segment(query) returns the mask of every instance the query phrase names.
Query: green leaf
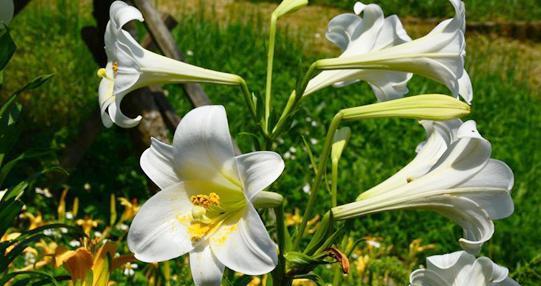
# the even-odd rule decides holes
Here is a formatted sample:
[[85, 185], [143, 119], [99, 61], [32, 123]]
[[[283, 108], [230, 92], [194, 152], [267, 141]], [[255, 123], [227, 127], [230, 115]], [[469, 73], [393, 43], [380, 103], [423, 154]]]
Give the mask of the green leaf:
[[13, 55], [16, 49], [16, 46], [9, 33], [7, 26], [3, 25], [0, 28], [0, 70], [3, 70]]
[[300, 274], [305, 274], [311, 271], [319, 265], [326, 264], [330, 263], [324, 260], [327, 255], [319, 256], [313, 256], [307, 255], [303, 253], [297, 252], [288, 252], [283, 255], [286, 260], [286, 270], [288, 275], [295, 274], [293, 275]]
[[16, 95], [12, 95], [0, 108], [0, 166], [4, 159], [7, 154], [13, 147], [17, 141], [19, 137], [21, 131], [19, 127], [18, 120], [20, 116], [22, 108], [21, 105], [15, 102], [16, 98]]
[[322, 254], [323, 252], [333, 245], [337, 241], [341, 238], [345, 231], [345, 227], [341, 227], [329, 236], [328, 237], [320, 246], [315, 252], [316, 255]]
[[23, 92], [24, 91], [32, 90], [38, 88], [49, 80], [55, 75], [53, 74], [44, 74], [46, 75], [41, 75], [35, 78], [24, 86], [15, 92], [14, 95], [17, 95]]
[[29, 285], [29, 282], [36, 279], [46, 280], [49, 283], [55, 285], [59, 285], [56, 280], [54, 276], [51, 275], [44, 272], [32, 271], [19, 271], [15, 272], [12, 272], [5, 275], [4, 277], [0, 278], [0, 285], [4, 285], [11, 280], [19, 276], [31, 276], [24, 279], [19, 280], [19, 281], [23, 281], [27, 283], [12, 284], [15, 286], [16, 285]]
[[314, 282], [319, 286], [323, 286], [327, 285], [323, 279], [318, 275], [314, 273], [311, 272], [311, 273], [299, 275], [297, 275], [293, 278], [298, 279], [308, 279]]
[[0, 206], [1, 204], [1, 203], [11, 199], [15, 199], [19, 198], [29, 185], [30, 184], [26, 181], [22, 181], [14, 187], [8, 190], [4, 195], [4, 196], [0, 202]]
[[8, 229], [14, 222], [17, 217], [23, 206], [22, 202], [18, 200], [13, 199], [7, 201], [4, 203], [0, 204], [0, 237], [4, 235]]
[[0, 168], [0, 186], [2, 186], [4, 182], [5, 179], [11, 170], [21, 161], [36, 158], [42, 157], [46, 155], [51, 154], [51, 150], [42, 151], [44, 150], [32, 150], [34, 151], [29, 151], [25, 152], [14, 159], [10, 161]]
[[306, 248], [303, 253], [309, 255], [311, 255], [315, 253], [333, 232], [334, 228], [334, 220], [332, 214], [332, 212], [328, 212], [323, 216], [322, 220], [319, 225], [317, 230], [314, 234], [311, 240]]
[[313, 169], [315, 175], [317, 176], [318, 169], [315, 157], [311, 149], [310, 145], [304, 136], [301, 136], [304, 144], [305, 149], [309, 157], [312, 169]]

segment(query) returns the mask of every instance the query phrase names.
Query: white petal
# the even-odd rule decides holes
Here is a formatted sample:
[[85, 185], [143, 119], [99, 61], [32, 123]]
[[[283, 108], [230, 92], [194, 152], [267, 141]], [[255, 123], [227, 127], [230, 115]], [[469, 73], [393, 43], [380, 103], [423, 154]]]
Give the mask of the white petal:
[[464, 70], [462, 76], [458, 80], [459, 89], [459, 93], [465, 101], [470, 105], [473, 99], [473, 90], [471, 81], [469, 75], [466, 70]]
[[485, 167], [490, 158], [491, 146], [489, 142], [483, 139], [473, 138], [462, 138], [450, 146], [435, 165], [431, 171], [424, 176], [402, 187], [404, 190], [416, 190], [416, 192], [421, 192], [431, 190], [437, 190], [450, 189], [457, 186], [472, 177]]
[[502, 286], [520, 286], [520, 284], [514, 280], [508, 277], [505, 280], [495, 285]]
[[173, 147], [167, 144], [165, 144], [154, 138], [151, 138], [151, 147], [149, 148], [141, 155], [140, 162], [141, 167], [147, 176], [161, 189], [167, 188], [169, 186], [179, 183], [180, 181], [173, 169], [174, 164], [173, 157]]
[[459, 240], [461, 247], [468, 252], [475, 254], [479, 252], [482, 245], [491, 238], [494, 232], [494, 225], [488, 214], [473, 201], [466, 198], [456, 197], [447, 195], [435, 198], [431, 198], [429, 203], [427, 201], [427, 207], [454, 221], [462, 227], [464, 232], [464, 237]]
[[257, 212], [252, 205], [248, 203], [243, 217], [238, 221], [236, 225], [226, 222], [210, 239], [211, 249], [221, 263], [232, 270], [249, 275], [260, 275], [272, 271], [277, 264], [277, 246], [271, 239], [266, 229]]
[[109, 60], [114, 61], [119, 65], [115, 77], [115, 81], [114, 92], [118, 99], [116, 104], [120, 107], [120, 102], [123, 96], [140, 87], [138, 83], [142, 74], [139, 62], [144, 54], [144, 50], [132, 36], [126, 31], [122, 30], [115, 35], [113, 46], [114, 51]]
[[114, 24], [116, 29], [119, 30], [128, 22], [133, 20], [144, 21], [142, 15], [140, 11], [134, 7], [129, 5], [122, 1], [116, 1], [111, 4], [110, 9], [110, 19]]
[[427, 258], [427, 269], [431, 270], [439, 274], [444, 280], [449, 281], [453, 281], [459, 274], [464, 267], [468, 265], [472, 265], [476, 260], [475, 256], [472, 255], [465, 251], [458, 251], [450, 254], [432, 256]]
[[437, 272], [442, 271], [448, 271], [454, 267], [461, 268], [465, 265], [472, 264], [475, 262], [476, 258], [472, 255], [467, 252], [463, 251], [457, 251], [449, 254], [431, 256], [427, 258], [427, 268], [433, 270]]
[[507, 268], [496, 264], [487, 257], [479, 257], [476, 262], [480, 267], [483, 274], [489, 282], [494, 283], [498, 283], [504, 281], [508, 277], [509, 271]]
[[514, 205], [509, 192], [513, 186], [514, 178], [512, 171], [505, 163], [497, 160], [491, 159], [485, 167], [473, 177], [457, 187], [466, 189], [460, 195], [468, 198], [474, 201], [489, 214], [492, 219], [501, 219], [510, 216], [514, 210]]
[[478, 263], [475, 263], [470, 265], [465, 265], [458, 274], [454, 278], [453, 285], [478, 285], [489, 286], [487, 279], [481, 270], [481, 268]]
[[384, 24], [384, 16], [381, 7], [375, 4], [369, 4], [364, 6], [362, 11], [363, 13], [362, 22], [357, 25], [360, 25], [359, 36], [355, 38], [349, 43], [347, 48], [342, 56], [357, 55], [366, 53], [376, 48], [379, 34]]
[[223, 274], [224, 269], [224, 265], [218, 261], [216, 257], [212, 253], [210, 247], [207, 245], [201, 245], [196, 248], [190, 252], [190, 266], [193, 280], [196, 286], [217, 286], [221, 285], [221, 281]]
[[408, 181], [415, 180], [427, 174], [436, 164], [449, 147], [449, 146], [456, 138], [457, 131], [463, 122], [459, 120], [451, 120], [447, 121], [420, 121], [427, 133], [428, 139], [422, 143], [421, 147], [418, 147], [418, 154], [414, 159], [399, 171], [388, 179], [362, 194], [359, 198], [365, 198], [371, 196], [376, 193], [379, 194], [391, 191], [398, 187], [406, 185]]
[[368, 76], [361, 78], [369, 83], [379, 102], [380, 101], [386, 101], [401, 98], [409, 92], [407, 85], [413, 74], [408, 73], [376, 70], [371, 71], [366, 71], [367, 75]]
[[261, 151], [263, 152], [255, 152], [241, 155], [236, 157], [237, 164], [239, 171], [239, 173], [244, 185], [244, 189], [247, 197], [250, 200], [259, 192], [265, 189], [277, 179], [281, 174], [285, 166], [283, 160], [277, 153], [273, 152]]
[[185, 188], [183, 184], [177, 184], [160, 191], [145, 202], [135, 217], [130, 227], [127, 240], [129, 249], [134, 253], [137, 259], [146, 262], [156, 262], [165, 261], [182, 255], [192, 250], [194, 247], [187, 229], [187, 223], [183, 223], [181, 218], [191, 213], [192, 204], [190, 200], [190, 195]]
[[[117, 103], [115, 104], [110, 104], [107, 110], [113, 122], [120, 127], [125, 128], [131, 128], [137, 126], [142, 119], [142, 116], [138, 116], [135, 118], [131, 118], [127, 116], [119, 109], [120, 105], [121, 104]], [[118, 96], [114, 99], [118, 102], [122, 100], [122, 96]]]
[[410, 285], [413, 286], [451, 286], [450, 282], [445, 280], [441, 277], [436, 272], [426, 269], [419, 269], [411, 273], [410, 278]]
[[204, 106], [194, 109], [186, 114], [178, 126], [174, 136], [173, 143], [174, 150], [173, 154], [175, 165], [175, 172], [181, 180], [196, 180], [209, 181], [230, 188], [234, 187], [239, 188], [240, 182], [235, 164], [233, 144], [231, 139], [225, 110], [223, 106]]
[[106, 128], [111, 127], [113, 123], [109, 114], [107, 111], [110, 105], [115, 103], [115, 98], [113, 94], [114, 83], [115, 82], [107, 78], [103, 78], [100, 82], [99, 89], [98, 88], [99, 97], [100, 113], [102, 122]]
[[354, 14], [346, 13], [348, 14], [342, 14], [335, 17], [329, 22], [328, 26], [328, 30], [326, 34], [326, 38], [333, 43], [343, 51], [344, 51], [352, 40], [359, 36], [362, 31], [361, 26], [362, 21], [361, 18]]

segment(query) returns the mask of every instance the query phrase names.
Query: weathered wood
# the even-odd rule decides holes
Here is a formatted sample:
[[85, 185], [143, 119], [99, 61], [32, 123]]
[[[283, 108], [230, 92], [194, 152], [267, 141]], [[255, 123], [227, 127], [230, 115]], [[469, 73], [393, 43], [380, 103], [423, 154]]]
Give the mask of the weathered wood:
[[[171, 33], [162, 20], [159, 12], [154, 7], [150, 1], [146, 0], [134, 0], [133, 2], [142, 13], [146, 21], [144, 22], [159, 48], [165, 56], [178, 60], [183, 60], [183, 55], [176, 45]], [[191, 84], [184, 84], [183, 88], [194, 107], [211, 104], [212, 103], [199, 84], [189, 83]]]

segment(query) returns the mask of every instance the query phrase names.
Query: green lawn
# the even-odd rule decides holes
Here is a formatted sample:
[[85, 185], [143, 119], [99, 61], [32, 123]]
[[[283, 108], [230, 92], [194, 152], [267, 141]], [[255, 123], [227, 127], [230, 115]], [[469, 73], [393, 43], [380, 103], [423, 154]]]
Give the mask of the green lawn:
[[[513, 20], [522, 21], [541, 20], [541, 7], [537, 0], [465, 0], [466, 7], [468, 10], [468, 19], [475, 21]], [[379, 4], [387, 14], [396, 14], [400, 16], [414, 16], [422, 18], [429, 18], [442, 17], [452, 13], [452, 6], [445, 0], [382, 0], [380, 1], [359, 1], [366, 4], [373, 3]], [[350, 10], [356, 1], [348, 0], [311, 0], [309, 4], [318, 5], [325, 5]], [[272, 2], [279, 3], [279, 0], [248, 0], [252, 2]]]
[[[483, 253], [498, 263], [517, 271], [514, 276], [525, 285], [535, 285], [541, 264], [523, 266], [539, 255], [541, 188], [541, 155], [538, 145], [541, 140], [541, 106], [539, 93], [529, 86], [527, 62], [519, 51], [505, 46], [489, 47], [490, 40], [481, 37], [469, 38], [468, 65], [475, 92], [473, 111], [469, 119], [477, 120], [479, 131], [493, 143], [493, 157], [507, 162], [516, 174], [513, 192], [516, 210], [512, 217], [497, 222], [495, 236], [483, 249]], [[12, 23], [12, 32], [19, 49], [5, 74], [6, 90], [11, 90], [34, 75], [55, 72], [55, 78], [37, 92], [27, 95], [26, 136], [20, 148], [41, 146], [56, 148], [59, 152], [71, 139], [81, 121], [97, 108], [97, 88], [99, 80], [95, 74], [97, 68], [79, 37], [79, 27], [92, 22], [87, 6], [58, 0], [62, 14], [53, 6], [34, 3]], [[208, 15], [196, 15], [176, 15], [180, 22], [173, 34], [181, 48], [194, 52], [186, 61], [205, 67], [239, 74], [245, 78], [253, 91], [260, 95], [264, 89], [266, 45], [266, 35], [261, 33], [263, 23], [257, 15], [245, 23], [232, 22], [220, 26]], [[360, 193], [388, 177], [413, 158], [415, 148], [424, 138], [423, 128], [413, 120], [370, 120], [349, 125], [353, 132], [352, 140], [345, 152], [340, 171], [339, 202], [348, 202]], [[111, 192], [127, 196], [136, 196], [143, 200], [148, 198], [144, 178], [127, 132], [115, 127], [103, 131], [76, 172], [72, 174], [68, 183], [73, 193], [84, 199], [83, 213], [94, 216], [108, 216], [107, 202]], [[296, 117], [295, 124], [275, 150], [283, 154], [289, 151], [295, 157], [286, 161], [286, 174], [273, 188], [288, 198], [287, 210], [291, 212], [296, 207], [303, 208], [308, 196], [301, 189], [313, 175], [307, 172], [309, 161], [302, 145], [301, 135], [314, 142], [314, 152], [319, 153], [327, 125], [338, 109], [375, 102], [375, 98], [366, 84], [358, 84], [342, 89], [326, 89], [310, 97]], [[445, 219], [426, 212], [395, 212], [368, 216], [355, 222], [356, 238], [368, 235], [383, 237], [385, 244], [394, 246], [390, 252], [394, 257], [402, 257], [412, 240], [422, 238], [425, 243], [435, 243], [438, 249], [421, 254], [415, 263], [423, 263], [425, 255], [457, 250], [461, 230]], [[280, 30], [277, 44], [274, 82], [275, 110], [282, 106], [299, 76], [314, 59], [336, 55], [308, 47], [313, 36], [289, 30], [286, 36]], [[254, 127], [244, 106], [239, 89], [228, 87], [204, 86], [214, 103], [226, 105], [232, 132], [244, 153], [253, 149], [251, 137], [240, 132], [254, 132]], [[411, 95], [426, 93], [448, 93], [446, 88], [416, 76], [409, 85]], [[398, 10], [398, 1], [385, 1], [392, 11], [399, 11], [401, 15], [436, 16], [440, 14], [419, 11], [441, 11], [434, 6], [419, 8], [405, 5]], [[168, 98], [182, 116], [190, 107], [179, 86], [167, 86]], [[504, 17], [518, 18], [529, 6], [523, 6], [500, 11]], [[396, 274], [403, 285], [410, 269], [397, 268]], [[537, 8], [531, 10], [526, 19], [540, 17]], [[318, 207], [321, 212], [330, 206], [323, 198]], [[91, 183], [91, 193], [82, 190], [85, 183]], [[486, 7], [494, 7], [501, 1], [489, 1]], [[360, 285], [358, 281], [349, 280], [348, 285]], [[474, 8], [482, 1], [471, 1]], [[484, 13], [472, 8], [469, 13]], [[381, 265], [388, 265], [383, 258]]]

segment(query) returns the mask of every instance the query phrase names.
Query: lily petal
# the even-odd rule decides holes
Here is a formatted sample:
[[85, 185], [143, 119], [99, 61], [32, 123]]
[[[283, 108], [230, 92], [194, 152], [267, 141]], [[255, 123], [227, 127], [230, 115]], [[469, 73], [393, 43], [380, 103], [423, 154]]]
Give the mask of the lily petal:
[[134, 7], [129, 5], [122, 1], [116, 1], [111, 4], [109, 12], [110, 12], [110, 19], [113, 24], [114, 22], [115, 30], [120, 31], [125, 24], [133, 20], [137, 20], [143, 22], [143, 17], [140, 11]]
[[277, 264], [277, 247], [270, 237], [255, 208], [249, 202], [243, 216], [236, 224], [225, 223], [210, 240], [210, 245], [213, 252], [221, 263], [232, 270], [249, 275], [260, 275], [272, 271]]
[[[374, 4], [364, 5], [358, 1], [353, 8], [357, 15], [349, 13], [338, 15], [330, 21], [326, 35], [327, 39], [339, 47], [343, 52], [339, 58], [356, 56], [411, 41], [397, 16], [390, 16], [385, 18], [380, 6]], [[379, 101], [383, 101], [401, 97], [408, 92], [407, 84], [412, 75], [404, 72], [385, 71], [380, 70], [346, 69], [340, 70], [323, 71], [309, 82], [304, 95], [308, 95], [328, 86], [341, 87], [360, 81], [365, 81], [369, 83]], [[362, 12], [362, 17], [358, 16]]]
[[220, 286], [224, 270], [224, 265], [218, 261], [216, 257], [212, 253], [210, 247], [207, 245], [201, 245], [194, 249], [190, 254], [190, 266], [193, 280], [196, 286]]
[[456, 138], [456, 134], [462, 123], [460, 119], [445, 121], [420, 121], [425, 129], [428, 136], [427, 140], [422, 143], [418, 146], [417, 155], [414, 159], [403, 168], [383, 182], [369, 190], [361, 194], [358, 199], [366, 198], [376, 193], [381, 194], [381, 193], [390, 191], [398, 187], [408, 184], [408, 182], [413, 181], [428, 173], [434, 166]]
[[131, 118], [127, 116], [120, 110], [116, 104], [111, 104], [108, 108], [108, 112], [113, 122], [120, 127], [125, 128], [131, 128], [137, 126], [142, 119], [142, 116], [138, 116], [135, 118]]
[[[454, 221], [462, 227], [464, 232], [464, 238], [459, 239], [459, 243], [463, 249], [470, 253], [479, 253], [481, 246], [492, 237], [494, 230], [494, 225], [488, 214], [473, 201], [465, 198], [446, 195], [435, 198], [431, 198], [429, 203], [427, 202], [426, 208], [434, 211]], [[417, 207], [422, 207], [420, 203]]]
[[180, 218], [191, 213], [192, 204], [190, 200], [190, 196], [182, 183], [174, 185], [162, 190], [149, 199], [141, 208], [135, 217], [130, 227], [127, 240], [129, 249], [134, 253], [136, 258], [145, 262], [156, 262], [165, 261], [182, 255], [192, 250], [194, 247], [187, 229], [187, 224], [182, 223]]
[[497, 160], [491, 159], [485, 167], [478, 173], [467, 181], [458, 186], [465, 189], [461, 195], [474, 201], [484, 209], [489, 214], [492, 219], [501, 219], [510, 216], [514, 210], [514, 205], [510, 193], [513, 186], [514, 178], [512, 171], [505, 163]]
[[434, 256], [427, 258], [427, 269], [422, 269], [414, 271], [410, 276], [410, 281], [411, 285], [416, 285], [437, 286], [444, 285], [463, 286], [467, 285], [490, 286], [519, 286], [517, 282], [508, 277], [509, 271], [507, 268], [496, 264], [486, 257], [474, 258], [476, 257], [464, 251], [458, 251], [448, 254]]
[[283, 160], [277, 153], [273, 152], [261, 151], [263, 152], [255, 152], [241, 155], [236, 157], [238, 167], [240, 176], [244, 184], [244, 190], [248, 199], [250, 200], [258, 193], [266, 188], [276, 180], [281, 174], [285, 166]]
[[486, 257], [479, 257], [475, 263], [479, 264], [485, 277], [487, 277], [488, 281], [492, 282], [493, 283], [499, 283], [503, 281], [507, 278], [509, 274], [509, 270], [505, 267], [495, 264], [493, 261]]
[[174, 169], [180, 180], [211, 181], [216, 184], [231, 188], [234, 187], [238, 188], [241, 183], [239, 179], [237, 168], [235, 165], [235, 159], [233, 146], [229, 131], [227, 118], [225, 110], [222, 106], [202, 106], [187, 113], [177, 128], [173, 141], [173, 147]]
[[147, 176], [161, 189], [163, 189], [180, 182], [180, 181], [173, 169], [173, 147], [167, 144], [165, 144], [154, 138], [151, 138], [151, 147], [149, 148], [141, 155], [140, 162], [141, 167]]
[[426, 259], [427, 265], [427, 269], [431, 270], [436, 273], [446, 281], [453, 281], [455, 277], [457, 277], [462, 269], [466, 265], [473, 264], [475, 261], [475, 257], [467, 252], [463, 251], [458, 251], [448, 254], [431, 256]]
[[100, 113], [102, 122], [106, 128], [110, 128], [113, 124], [110, 116], [108, 113], [108, 108], [115, 102], [115, 98], [113, 94], [114, 85], [114, 81], [113, 81], [108, 78], [103, 78], [100, 82], [99, 89], [98, 88], [99, 97]]
[[430, 270], [424, 269], [419, 269], [411, 273], [410, 278], [410, 285], [413, 286], [451, 286], [451, 284], [446, 281], [435, 272]]

